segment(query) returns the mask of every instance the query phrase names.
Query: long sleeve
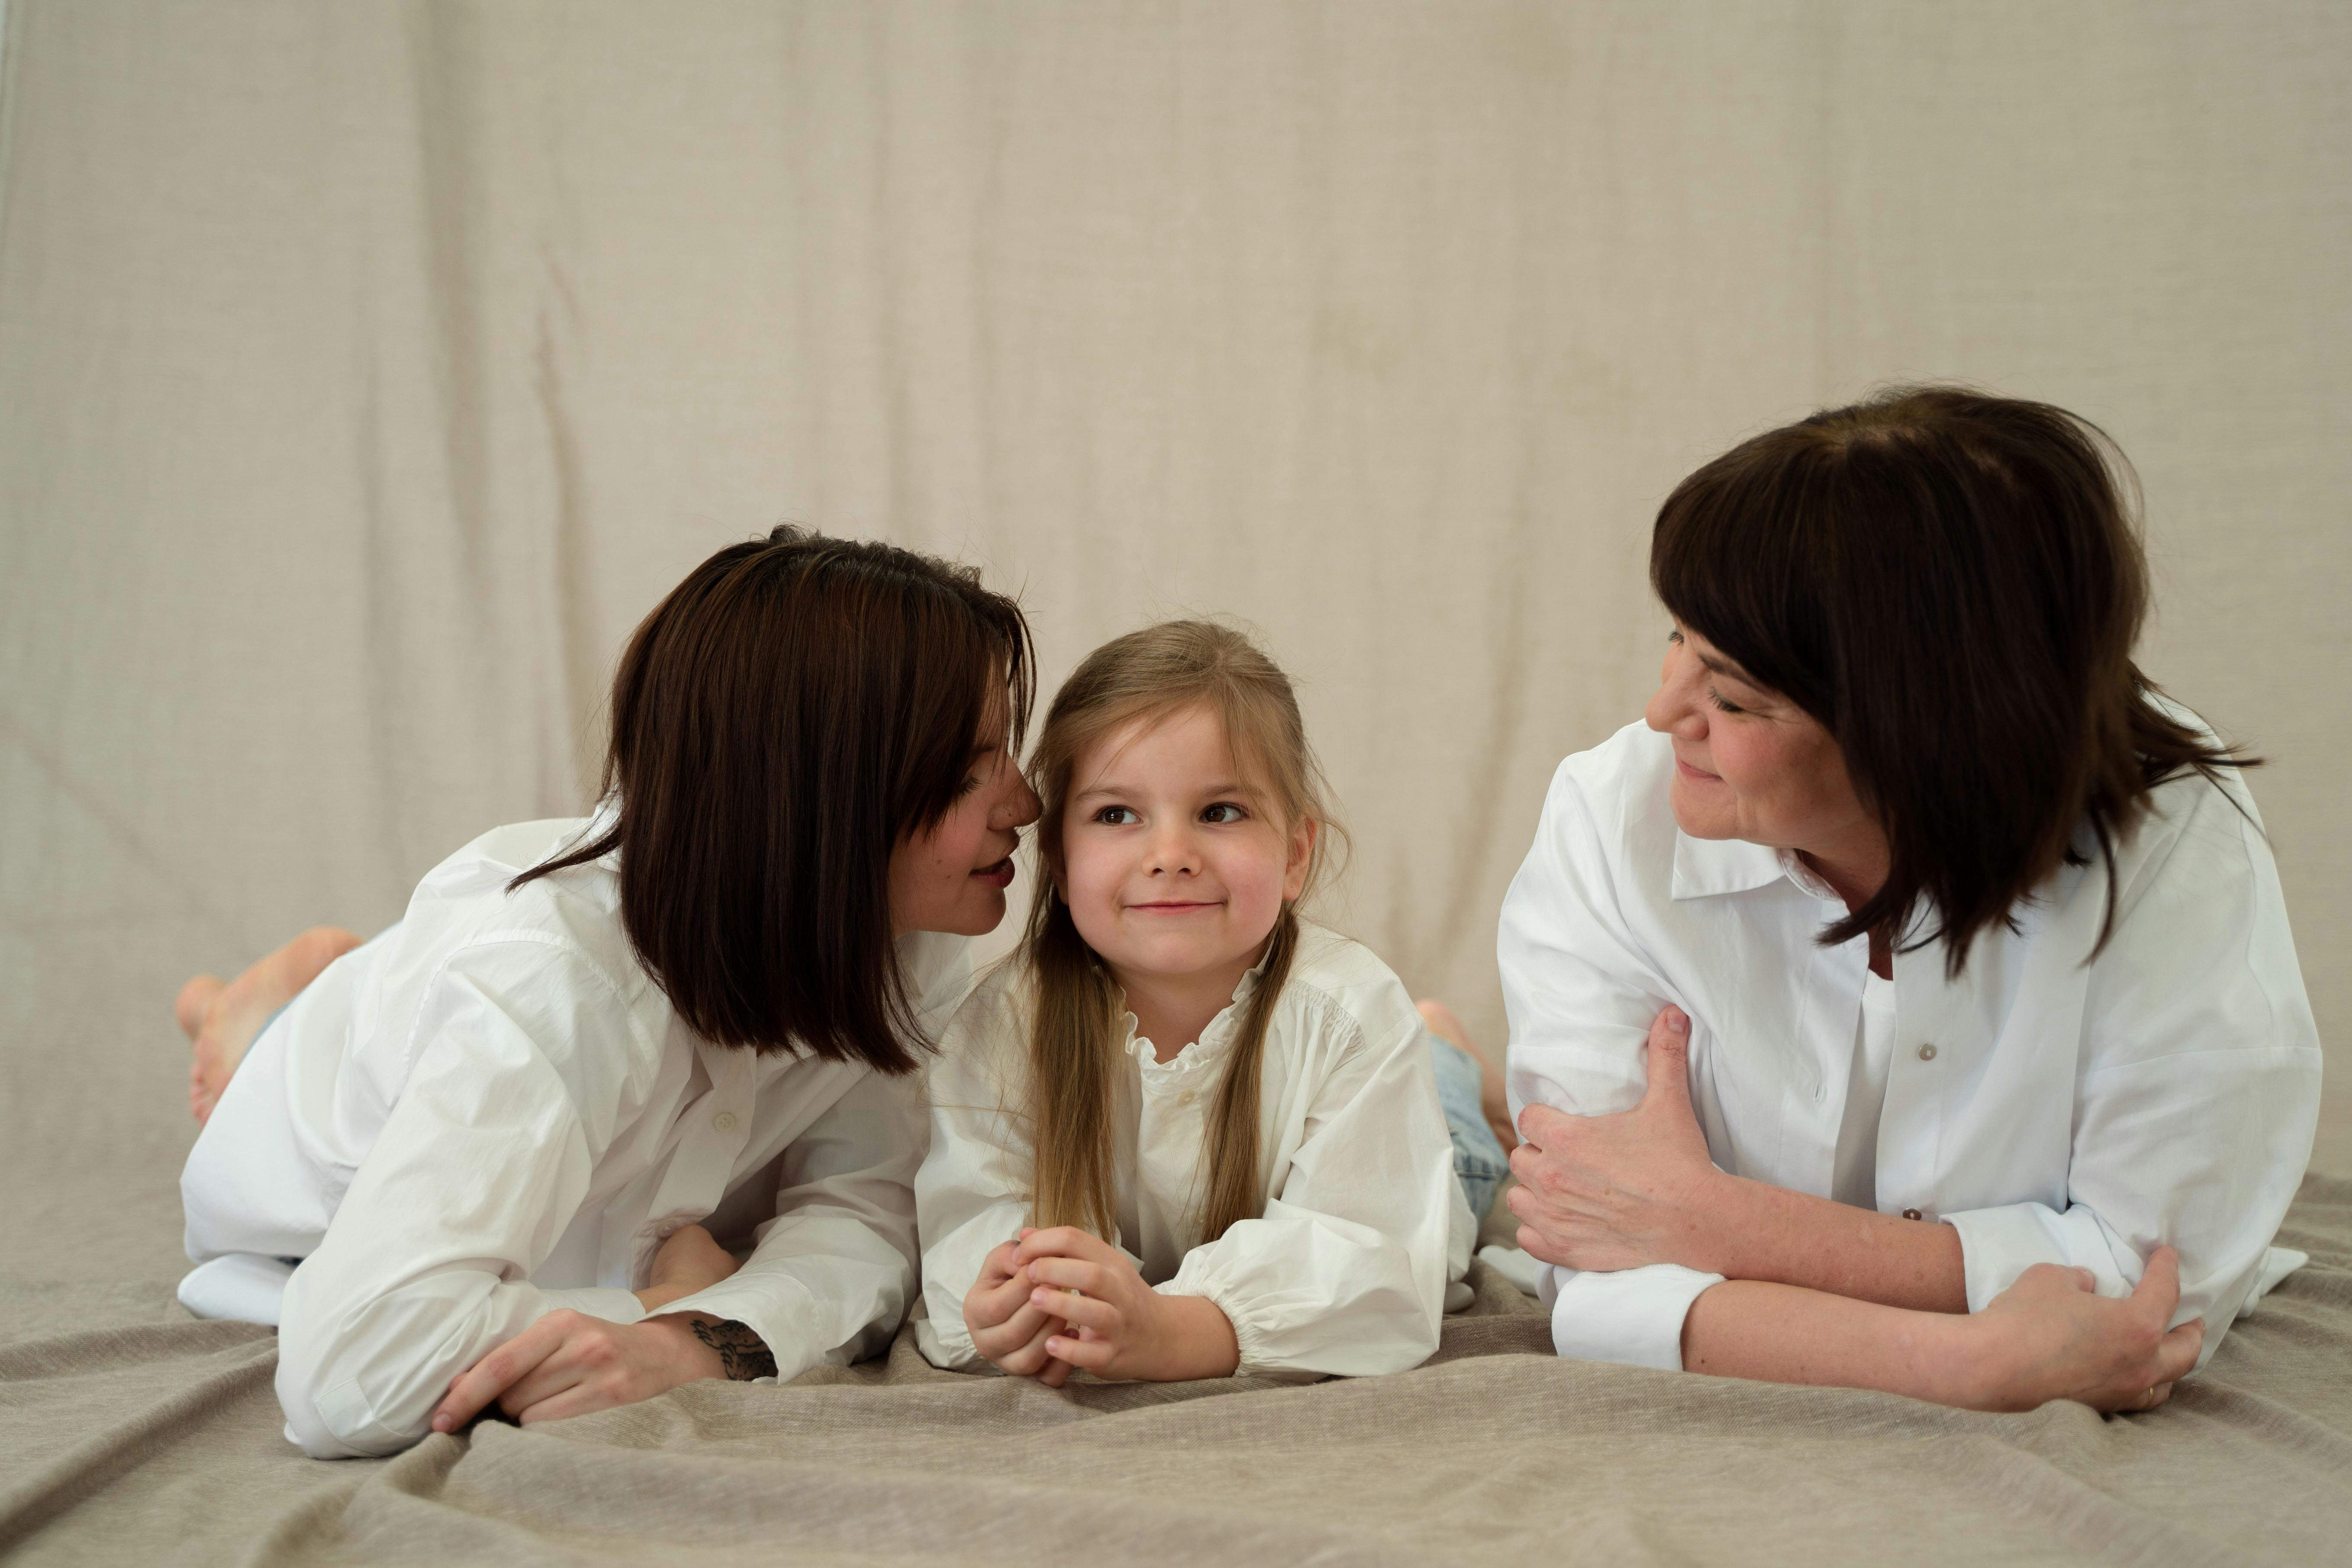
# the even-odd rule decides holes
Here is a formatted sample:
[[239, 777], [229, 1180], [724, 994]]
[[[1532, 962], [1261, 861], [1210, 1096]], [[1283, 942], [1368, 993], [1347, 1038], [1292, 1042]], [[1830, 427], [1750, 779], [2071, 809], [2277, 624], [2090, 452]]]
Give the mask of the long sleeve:
[[1030, 1223], [1031, 1146], [1026, 1121], [1008, 1100], [1008, 1089], [989, 1053], [989, 1029], [975, 1026], [974, 1015], [993, 1016], [1003, 1002], [982, 995], [958, 1016], [943, 1035], [942, 1050], [929, 1074], [930, 1142], [915, 1180], [915, 1200], [922, 1244], [921, 1287], [923, 1314], [916, 1323], [919, 1349], [934, 1364], [961, 1371], [985, 1365], [964, 1323], [963, 1303], [989, 1252]]
[[820, 1363], [845, 1364], [885, 1349], [909, 1303], [919, 1257], [911, 1183], [921, 1159], [926, 1131], [921, 1091], [917, 1081], [868, 1073], [814, 1121], [786, 1150], [776, 1217], [761, 1226], [751, 1256], [730, 1279], [661, 1309], [664, 1313], [703, 1312], [743, 1322], [763, 1338], [784, 1382]]
[[2127, 1293], [2155, 1247], [2170, 1244], [2180, 1253], [2182, 1296], [2174, 1321], [2205, 1318], [2207, 1357], [2265, 1284], [2266, 1254], [2308, 1160], [2316, 1119], [2321, 1055], [2269, 846], [2250, 813], [2202, 782], [2159, 795], [2183, 813], [2176, 832], [2127, 877], [2109, 944], [2092, 963], [2064, 1208], [2030, 1202], [1943, 1215], [1961, 1234], [1969, 1309], [1979, 1310], [2037, 1262], [2087, 1268], [2108, 1295]]
[[[1555, 776], [1529, 854], [1506, 894], [1498, 928], [1498, 959], [1510, 1032], [1507, 1081], [1512, 1115], [1538, 1102], [1580, 1116], [1622, 1112], [1639, 1102], [1645, 1087], [1644, 1051], [1649, 1026], [1662, 1006], [1690, 1004], [1635, 942], [1620, 916], [1607, 861], [1570, 761]], [[1550, 1308], [1555, 1348], [1563, 1356], [1680, 1370], [1682, 1325], [1693, 1300], [1723, 1277], [1664, 1264], [1613, 1272], [1590, 1272], [1546, 1265], [1538, 1278], [1539, 1294]]]
[[577, 952], [541, 939], [484, 942], [454, 953], [431, 981], [409, 1037], [415, 1065], [370, 1155], [358, 1168], [318, 1249], [295, 1271], [285, 1290], [277, 1385], [294, 1438], [314, 1458], [386, 1454], [417, 1441], [454, 1375], [546, 1312], [564, 1306], [624, 1323], [643, 1316], [635, 1294], [620, 1289], [545, 1291], [528, 1283], [589, 1194], [593, 1167], [641, 1102], [660, 1051], [640, 1035], [619, 988]]
[[1336, 1006], [1321, 1008], [1320, 1027], [1351, 1034], [1313, 1096], [1304, 1137], [1261, 1217], [1236, 1223], [1217, 1239], [1191, 1249], [1161, 1292], [1206, 1298], [1223, 1309], [1234, 1328], [1242, 1372], [1370, 1375], [1406, 1370], [1437, 1349], [1454, 1192], [1451, 1144], [1439, 1107], [1427, 1047], [1399, 987], [1402, 1016], [1372, 1040]]

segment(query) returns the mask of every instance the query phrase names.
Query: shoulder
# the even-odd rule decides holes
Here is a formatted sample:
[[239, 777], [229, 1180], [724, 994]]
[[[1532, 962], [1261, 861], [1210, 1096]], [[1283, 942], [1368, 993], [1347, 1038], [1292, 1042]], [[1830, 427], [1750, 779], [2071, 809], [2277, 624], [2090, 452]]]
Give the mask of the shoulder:
[[486, 833], [446, 858], [422, 879], [398, 927], [386, 934], [376, 965], [386, 1001], [408, 992], [423, 1005], [435, 988], [455, 979], [494, 987], [519, 1016], [541, 1015], [573, 1034], [604, 1013], [625, 1019], [647, 1049], [656, 1049], [669, 1020], [666, 998], [635, 957], [620, 918], [618, 883], [610, 858], [558, 871], [509, 890], [512, 879], [578, 842], [593, 819], [568, 818], [512, 825]]
[[[2163, 888], [2249, 881], [2259, 876], [2271, 859], [2259, 813], [2242, 770], [2224, 766], [2209, 773], [2188, 768], [2153, 786], [2143, 798], [2141, 813], [2114, 846], [2119, 917], [2128, 904]], [[2157, 700], [2169, 714], [2211, 740], [2213, 732], [2195, 712], [2165, 698]], [[2087, 827], [2077, 835], [2076, 852], [2086, 859], [2095, 859], [2095, 846]]]
[[1675, 835], [1669, 793], [1674, 761], [1670, 739], [1638, 721], [1625, 726], [1597, 747], [1570, 755], [1559, 764], [1547, 792], [1541, 832], [1554, 840], [1557, 847], [1597, 854], [1613, 861], [1652, 851], [1670, 861]]
[[1422, 1021], [1408, 989], [1391, 968], [1365, 944], [1318, 925], [1301, 921], [1298, 945], [1276, 1016], [1289, 1026], [1286, 1034], [1351, 1036], [1366, 1041], [1388, 1040], [1419, 1032]]
[[1034, 998], [1029, 971], [1017, 952], [985, 966], [971, 982], [939, 1034], [939, 1050], [927, 1068], [927, 1078], [935, 1088], [984, 1079], [999, 1084], [1009, 1081], [1025, 1063]]

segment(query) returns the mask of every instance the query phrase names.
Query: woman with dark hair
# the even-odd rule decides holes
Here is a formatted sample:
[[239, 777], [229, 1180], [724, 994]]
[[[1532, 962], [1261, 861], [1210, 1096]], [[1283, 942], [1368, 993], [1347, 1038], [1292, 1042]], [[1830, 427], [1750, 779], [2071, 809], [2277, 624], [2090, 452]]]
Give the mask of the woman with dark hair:
[[[784, 530], [714, 554], [638, 627], [616, 672], [603, 804], [592, 817], [496, 828], [427, 874], [400, 923], [363, 946], [332, 931], [310, 932], [227, 987], [199, 976], [179, 1005], [197, 1047], [194, 1097], [205, 1124], [182, 1180], [193, 1272], [181, 1295], [198, 1312], [279, 1324], [278, 1390], [292, 1439], [315, 1457], [389, 1453], [493, 1404], [527, 1423], [632, 1402], [699, 1377], [785, 1376], [879, 1349], [903, 1316], [919, 1258], [910, 1184], [925, 1140], [915, 1068], [968, 978], [967, 940], [1001, 921], [1019, 831], [1039, 809], [1013, 760], [1031, 705], [1033, 660], [1021, 611], [965, 569], [889, 547]], [[740, 1267], [720, 1240], [751, 1244]]]
[[2128, 473], [2094, 426], [2052, 406], [1931, 387], [1890, 395], [1759, 436], [1692, 474], [1666, 500], [1654, 531], [1652, 580], [1673, 620], [1661, 685], [1640, 724], [1562, 763], [1502, 914], [1498, 950], [1511, 1028], [1507, 1084], [1524, 1142], [1513, 1157], [1521, 1244], [1542, 1261], [1559, 1353], [1747, 1377], [1873, 1387], [1960, 1405], [2018, 1409], [2068, 1396], [2106, 1410], [2152, 1407], [2301, 1257], [2270, 1246], [2309, 1157], [2321, 1060], [2272, 855], [2233, 752], [2144, 679], [2130, 657], [2147, 608], [2146, 565], [2119, 482]]

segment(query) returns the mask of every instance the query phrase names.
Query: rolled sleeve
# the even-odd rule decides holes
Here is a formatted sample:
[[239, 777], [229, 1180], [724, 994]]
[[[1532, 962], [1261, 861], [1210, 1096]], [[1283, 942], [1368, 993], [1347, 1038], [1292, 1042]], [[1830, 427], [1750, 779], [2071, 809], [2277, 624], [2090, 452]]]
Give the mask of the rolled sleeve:
[[1667, 1263], [1611, 1272], [1579, 1271], [1550, 1265], [1539, 1280], [1540, 1293], [1550, 1298], [1552, 1334], [1557, 1353], [1563, 1357], [1643, 1366], [1666, 1371], [1682, 1371], [1681, 1332], [1692, 1303], [1706, 1290], [1726, 1277]]

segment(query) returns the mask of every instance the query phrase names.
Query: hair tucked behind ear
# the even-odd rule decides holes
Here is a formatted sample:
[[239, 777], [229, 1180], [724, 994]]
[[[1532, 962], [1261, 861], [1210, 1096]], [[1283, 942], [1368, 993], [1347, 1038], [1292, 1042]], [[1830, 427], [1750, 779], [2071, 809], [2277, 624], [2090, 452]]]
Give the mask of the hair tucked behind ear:
[[[1240, 631], [1196, 619], [1165, 623], [1113, 640], [1088, 657], [1066, 682], [1051, 706], [1029, 769], [1043, 803], [1038, 841], [1047, 855], [1058, 854], [1076, 759], [1096, 741], [1139, 717], [1163, 718], [1199, 706], [1218, 714], [1238, 767], [1286, 828], [1307, 820], [1318, 825], [1303, 899], [1319, 881], [1332, 841], [1343, 842], [1287, 677]], [[1077, 931], [1067, 906], [1048, 880], [1032, 906], [1024, 951], [1034, 993], [1028, 1101], [1034, 1132], [1033, 1212], [1038, 1225], [1074, 1225], [1109, 1239], [1117, 1224], [1115, 1140], [1111, 1119], [1118, 1054], [1118, 987]], [[1293, 906], [1286, 903], [1269, 937], [1259, 978], [1228, 1059], [1208, 1131], [1200, 1234], [1204, 1242], [1260, 1212], [1260, 1092], [1265, 1037], [1294, 959], [1300, 927]]]

